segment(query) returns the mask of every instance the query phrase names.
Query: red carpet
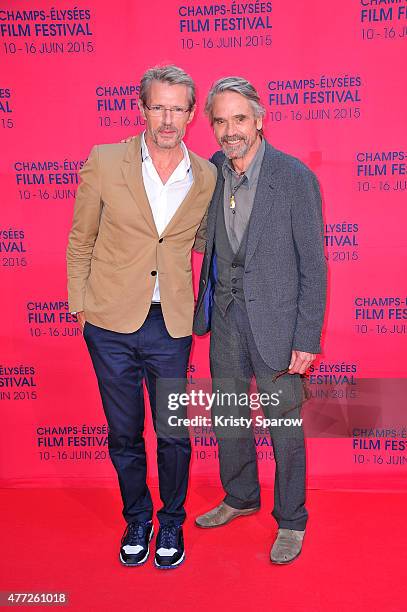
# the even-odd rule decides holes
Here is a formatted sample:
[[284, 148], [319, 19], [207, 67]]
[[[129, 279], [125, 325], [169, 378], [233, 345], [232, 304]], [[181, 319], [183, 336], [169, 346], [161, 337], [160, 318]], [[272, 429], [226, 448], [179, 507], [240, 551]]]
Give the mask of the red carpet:
[[[407, 493], [385, 492], [308, 491], [310, 519], [302, 555], [290, 566], [273, 566], [269, 560], [269, 550], [277, 528], [270, 514], [272, 491], [263, 489], [262, 510], [253, 516], [237, 520], [226, 527], [213, 530], [201, 530], [193, 525], [192, 517], [208, 508], [220, 499], [220, 489], [195, 486], [188, 497], [189, 519], [185, 528], [187, 560], [178, 570], [160, 571], [152, 567], [152, 555], [145, 566], [138, 568], [123, 568], [117, 560], [118, 546], [124, 525], [120, 516], [119, 491], [110, 489], [0, 489], [3, 522], [2, 533], [3, 547], [0, 590], [21, 592], [46, 591], [51, 592], [64, 591], [69, 594], [69, 604], [64, 609], [79, 611], [104, 611], [127, 610], [136, 612], [221, 610], [226, 612], [258, 610], [327, 612], [373, 610], [400, 612], [407, 610], [405, 569], [407, 565], [407, 532], [405, 524]], [[30, 609], [50, 609], [43, 605]]]

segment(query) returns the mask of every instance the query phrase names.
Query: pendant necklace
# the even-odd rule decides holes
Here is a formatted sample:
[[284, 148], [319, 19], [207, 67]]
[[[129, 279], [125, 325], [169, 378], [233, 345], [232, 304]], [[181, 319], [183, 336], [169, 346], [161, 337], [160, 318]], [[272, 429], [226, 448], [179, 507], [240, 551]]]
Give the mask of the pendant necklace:
[[233, 214], [235, 214], [235, 210], [236, 204], [235, 195], [236, 193], [243, 183], [245, 179], [245, 176], [243, 172], [243, 175], [240, 180], [235, 187], [231, 187], [231, 191], [229, 207]]

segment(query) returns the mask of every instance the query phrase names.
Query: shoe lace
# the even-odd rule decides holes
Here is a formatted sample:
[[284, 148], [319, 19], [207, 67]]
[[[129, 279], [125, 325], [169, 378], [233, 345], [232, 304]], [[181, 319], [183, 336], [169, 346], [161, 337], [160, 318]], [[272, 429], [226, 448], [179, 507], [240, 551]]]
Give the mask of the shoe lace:
[[144, 542], [147, 524], [142, 523], [134, 522], [128, 524], [126, 531], [123, 537], [122, 541], [130, 545], [134, 545], [143, 544]]
[[163, 525], [160, 530], [160, 547], [168, 549], [175, 548], [177, 547], [177, 536], [178, 530], [177, 526], [173, 525]]

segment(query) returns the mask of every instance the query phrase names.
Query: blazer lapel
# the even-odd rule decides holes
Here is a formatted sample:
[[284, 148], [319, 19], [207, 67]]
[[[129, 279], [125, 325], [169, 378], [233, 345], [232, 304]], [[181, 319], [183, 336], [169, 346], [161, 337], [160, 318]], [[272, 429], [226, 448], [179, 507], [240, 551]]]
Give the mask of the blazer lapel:
[[266, 148], [262, 164], [260, 171], [258, 183], [249, 223], [248, 238], [245, 262], [246, 267], [254, 253], [265, 225], [264, 221], [270, 213], [274, 204], [272, 176], [276, 170], [276, 166], [273, 163], [273, 148], [266, 142]]
[[141, 137], [138, 135], [135, 139], [129, 142], [122, 164], [122, 171], [124, 179], [135, 201], [150, 229], [158, 236], [157, 231], [149, 201], [145, 190], [142, 173], [141, 146]]
[[191, 167], [193, 175], [193, 182], [186, 196], [165, 228], [162, 234], [164, 236], [171, 232], [181, 218], [188, 214], [188, 209], [189, 207], [201, 190], [202, 178], [202, 172], [198, 163], [192, 155], [190, 155]]

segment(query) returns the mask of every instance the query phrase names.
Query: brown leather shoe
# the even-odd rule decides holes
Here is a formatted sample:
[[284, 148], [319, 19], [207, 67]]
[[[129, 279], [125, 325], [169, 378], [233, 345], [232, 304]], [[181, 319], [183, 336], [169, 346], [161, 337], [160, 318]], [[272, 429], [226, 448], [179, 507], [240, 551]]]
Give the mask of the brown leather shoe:
[[224, 502], [221, 502], [221, 504], [213, 509], [202, 515], [197, 517], [195, 521], [196, 525], [202, 528], [208, 528], [219, 527], [225, 525], [236, 518], [242, 516], [246, 516], [254, 513], [258, 511], [259, 507], [247, 509], [236, 509], [228, 505]]
[[285, 529], [278, 529], [278, 535], [271, 550], [270, 557], [272, 563], [277, 564], [285, 564], [289, 563], [299, 556], [301, 552], [305, 531]]

